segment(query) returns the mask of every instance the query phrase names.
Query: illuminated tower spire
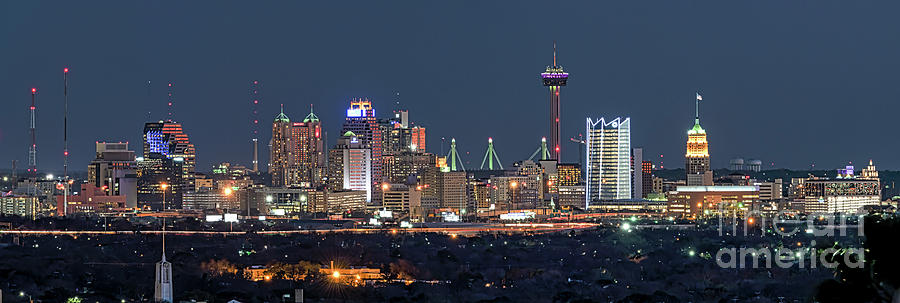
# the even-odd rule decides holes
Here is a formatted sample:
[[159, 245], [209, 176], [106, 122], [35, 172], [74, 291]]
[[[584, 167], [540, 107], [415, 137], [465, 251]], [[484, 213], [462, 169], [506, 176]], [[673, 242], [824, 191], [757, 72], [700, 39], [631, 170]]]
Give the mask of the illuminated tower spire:
[[695, 105], [695, 125], [687, 132], [688, 138], [686, 145], [685, 164], [687, 186], [712, 185], [712, 173], [710, 169], [710, 156], [708, 150], [707, 134], [700, 124], [699, 119], [699, 102], [703, 99], [700, 94], [696, 92]]
[[447, 160], [450, 161], [450, 168], [449, 166], [450, 171], [457, 171], [457, 162], [459, 162], [459, 164], [463, 171], [465, 171], [465, 166], [464, 168], [463, 163], [459, 158], [459, 156], [456, 147], [456, 142], [455, 138], [451, 138], [451, 143], [450, 150], [448, 154]]
[[554, 40], [553, 47], [553, 66], [548, 66], [541, 75], [543, 81], [543, 85], [550, 87], [550, 142], [551, 146], [550, 153], [550, 159], [554, 159], [558, 160], [561, 158], [560, 153], [560, 103], [560, 90], [562, 86], [566, 86], [568, 75], [561, 66], [557, 66], [556, 53], [556, 44]]
[[258, 172], [258, 148], [259, 118], [258, 114], [259, 98], [259, 90], [258, 81], [254, 80], [251, 85], [250, 91], [251, 103], [251, 127], [252, 155], [252, 172]]
[[489, 171], [494, 169], [494, 162], [496, 161], [498, 166], [502, 171], [503, 167], [501, 163], [493, 146], [493, 142], [492, 138], [488, 138], [488, 148], [484, 157], [481, 167], [482, 171], [485, 167], [485, 163], [487, 163]]

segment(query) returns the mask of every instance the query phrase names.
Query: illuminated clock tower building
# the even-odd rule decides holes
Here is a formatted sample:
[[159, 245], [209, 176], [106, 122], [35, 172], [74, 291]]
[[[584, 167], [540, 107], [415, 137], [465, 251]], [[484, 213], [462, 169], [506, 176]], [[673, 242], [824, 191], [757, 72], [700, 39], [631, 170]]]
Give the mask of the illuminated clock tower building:
[[686, 182], [688, 186], [709, 186], [713, 185], [713, 176], [710, 167], [710, 158], [708, 148], [707, 134], [700, 124], [699, 115], [699, 101], [703, 99], [700, 94], [696, 94], [696, 106], [695, 123], [693, 127], [687, 132], [688, 136], [686, 147], [685, 166], [686, 164]]

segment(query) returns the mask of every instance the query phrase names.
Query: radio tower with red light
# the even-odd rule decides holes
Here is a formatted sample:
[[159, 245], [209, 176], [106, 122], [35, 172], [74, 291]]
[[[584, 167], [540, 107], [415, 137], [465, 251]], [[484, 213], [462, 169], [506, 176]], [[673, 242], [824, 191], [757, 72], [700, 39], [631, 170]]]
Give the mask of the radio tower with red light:
[[36, 88], [31, 88], [31, 95], [30, 118], [30, 128], [31, 144], [29, 148], [28, 163], [28, 170], [29, 174], [32, 179], [32, 182], [36, 182], [36, 177], [37, 173], [36, 166], [36, 145], [35, 122], [35, 106]]
[[550, 159], [561, 160], [560, 153], [560, 106], [559, 102], [560, 98], [560, 87], [566, 86], [567, 80], [569, 74], [564, 71], [562, 67], [557, 65], [556, 56], [556, 44], [554, 41], [553, 48], [553, 65], [546, 67], [545, 72], [541, 73], [541, 77], [544, 85], [550, 87], [550, 144], [552, 147], [550, 150]]
[[174, 84], [170, 82], [167, 87], [168, 87], [167, 100], [168, 109], [167, 120], [173, 122], [175, 122], [174, 112], [175, 110], [174, 89]]
[[69, 188], [69, 183], [67, 170], [68, 166], [68, 156], [69, 154], [67, 146], [67, 123], [68, 101], [67, 95], [68, 89], [68, 82], [67, 78], [69, 70], [68, 68], [64, 68], [63, 73], [64, 71], [64, 137], [64, 174], [63, 181], [64, 185], [63, 216], [67, 216], [68, 202], [67, 200]]
[[253, 80], [250, 89], [251, 116], [250, 114], [251, 126], [252, 156], [252, 172], [258, 172], [258, 148], [259, 118], [258, 114], [259, 98], [259, 84], [257, 80]]

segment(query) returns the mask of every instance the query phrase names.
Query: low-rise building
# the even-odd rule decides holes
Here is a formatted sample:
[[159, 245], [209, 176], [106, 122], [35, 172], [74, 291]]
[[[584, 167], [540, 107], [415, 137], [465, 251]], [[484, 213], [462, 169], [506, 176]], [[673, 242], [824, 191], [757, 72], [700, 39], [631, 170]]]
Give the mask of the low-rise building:
[[37, 211], [39, 207], [38, 197], [20, 196], [2, 196], [0, 199], [0, 214], [5, 215], [14, 215], [28, 217], [37, 216]]
[[805, 180], [801, 188], [804, 213], [855, 213], [867, 206], [877, 205], [881, 203], [880, 197], [879, 180], [875, 179], [858, 179], [854, 178], [838, 179], [813, 178]]
[[753, 210], [759, 203], [759, 189], [754, 186], [678, 186], [676, 191], [670, 192], [668, 196], [667, 212], [671, 215], [682, 217], [695, 218], [704, 216], [723, 215], [735, 215], [740, 216], [749, 210]]

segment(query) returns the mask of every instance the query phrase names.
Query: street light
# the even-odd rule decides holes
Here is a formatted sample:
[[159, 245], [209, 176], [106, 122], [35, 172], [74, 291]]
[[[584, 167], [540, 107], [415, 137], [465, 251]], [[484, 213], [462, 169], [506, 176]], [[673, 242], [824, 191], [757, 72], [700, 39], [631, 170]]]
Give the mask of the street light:
[[167, 189], [169, 185], [166, 183], [162, 183], [161, 182], [160, 187], [163, 191], [162, 208], [165, 209], [166, 209], [166, 197], [165, 199]]
[[33, 299], [31, 295], [29, 294], [23, 293], [25, 292], [20, 291], [18, 295], [20, 296], [18, 297], [25, 297], [27, 295], [29, 299], [29, 302], [33, 302]]

